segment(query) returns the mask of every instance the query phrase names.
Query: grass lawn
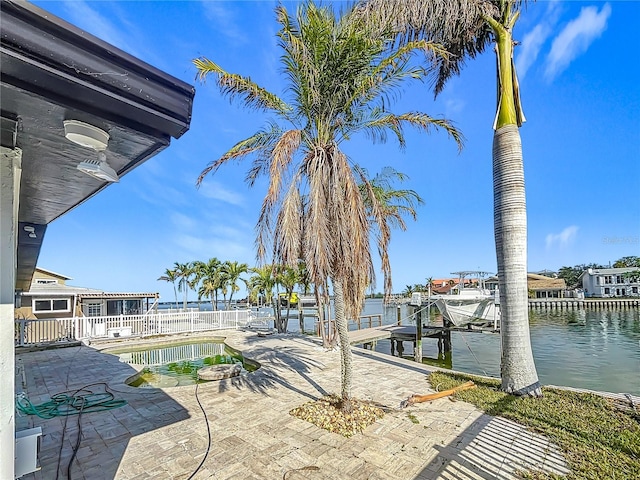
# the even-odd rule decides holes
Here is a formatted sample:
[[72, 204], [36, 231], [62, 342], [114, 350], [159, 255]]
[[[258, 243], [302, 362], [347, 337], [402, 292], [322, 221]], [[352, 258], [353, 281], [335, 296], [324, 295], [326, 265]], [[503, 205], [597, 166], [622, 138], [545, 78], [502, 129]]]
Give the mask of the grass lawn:
[[[596, 395], [547, 388], [543, 388], [544, 397], [539, 399], [515, 397], [499, 391], [499, 382], [470, 376], [435, 372], [429, 378], [432, 387], [441, 390], [452, 388], [471, 379], [477, 384], [478, 388], [455, 393], [456, 398], [473, 404], [488, 414], [510, 419], [528, 427], [532, 430], [545, 436], [557, 444], [564, 453], [571, 473], [567, 478], [600, 480], [607, 479], [640, 479], [640, 412], [623, 411], [615, 407], [612, 401]], [[534, 472], [524, 475], [528, 478], [563, 478], [543, 473]]]

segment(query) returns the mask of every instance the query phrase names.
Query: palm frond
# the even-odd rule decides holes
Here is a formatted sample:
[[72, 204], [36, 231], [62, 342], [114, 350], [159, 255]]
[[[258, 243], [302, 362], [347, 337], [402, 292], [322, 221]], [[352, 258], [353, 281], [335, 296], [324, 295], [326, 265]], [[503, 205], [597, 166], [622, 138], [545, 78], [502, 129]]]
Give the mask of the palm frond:
[[256, 244], [258, 251], [258, 256], [259, 260], [264, 259], [266, 253], [265, 246], [272, 233], [272, 223], [273, 212], [278, 204], [283, 189], [283, 185], [287, 184], [286, 179], [290, 178], [292, 174], [289, 170], [289, 166], [292, 162], [301, 142], [301, 132], [298, 130], [290, 130], [282, 134], [272, 150], [268, 167], [270, 180], [268, 189], [263, 201], [261, 210], [257, 226], [257, 237]]
[[200, 186], [206, 176], [210, 173], [214, 173], [222, 165], [228, 161], [234, 159], [238, 160], [246, 156], [265, 150], [269, 150], [282, 133], [279, 129], [273, 128], [270, 130], [262, 130], [257, 132], [251, 136], [237, 143], [229, 150], [218, 159], [209, 163], [206, 168], [202, 170], [196, 181], [196, 186]]
[[[467, 59], [472, 59], [485, 50], [491, 40], [491, 32], [483, 18], [486, 15], [496, 18], [500, 17], [500, 0], [407, 0], [400, 1], [377, 0], [363, 0], [359, 5], [357, 10], [359, 14], [380, 28], [389, 28], [398, 34], [397, 38], [400, 45], [419, 39], [425, 39], [441, 44], [450, 53], [449, 58], [437, 56], [433, 58], [436, 75], [434, 86], [435, 96], [440, 93], [448, 79], [459, 74]], [[520, 0], [516, 0], [513, 4], [520, 4]]]
[[284, 116], [292, 111], [291, 107], [274, 94], [259, 86], [248, 77], [244, 77], [240, 75], [228, 73], [212, 61], [204, 57], [192, 60], [197, 69], [196, 79], [204, 83], [208, 75], [212, 74], [216, 76], [216, 82], [223, 95], [228, 96], [231, 100], [238, 98], [242, 99], [246, 107], [267, 110], [273, 110]]
[[402, 133], [403, 124], [407, 124], [414, 127], [429, 133], [432, 129], [436, 128], [445, 130], [449, 136], [455, 140], [460, 151], [462, 149], [464, 140], [462, 133], [454, 127], [452, 123], [445, 119], [435, 118], [423, 113], [417, 112], [410, 112], [397, 115], [390, 113], [373, 118], [368, 122], [363, 125], [362, 129], [375, 140], [384, 140], [383, 131], [388, 128], [395, 133], [401, 147], [405, 144], [403, 132]]

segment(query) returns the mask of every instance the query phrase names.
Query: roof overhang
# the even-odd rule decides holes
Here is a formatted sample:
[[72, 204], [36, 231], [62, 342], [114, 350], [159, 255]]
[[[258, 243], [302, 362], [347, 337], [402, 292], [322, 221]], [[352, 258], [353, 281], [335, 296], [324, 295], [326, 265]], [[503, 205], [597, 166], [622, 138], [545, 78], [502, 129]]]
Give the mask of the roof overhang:
[[2, 112], [0, 128], [2, 147], [22, 150], [22, 175], [19, 201], [16, 290], [28, 291], [44, 237], [48, 224], [105, 188], [109, 183], [89, 176], [76, 168], [80, 162], [93, 158], [96, 152], [73, 143], [65, 138], [63, 121], [72, 119], [87, 123], [107, 132], [110, 137], [106, 153], [108, 162], [120, 178], [168, 146], [171, 138], [178, 138], [189, 129], [195, 88], [161, 71], [27, 2], [1, 0], [2, 22], [0, 50]]

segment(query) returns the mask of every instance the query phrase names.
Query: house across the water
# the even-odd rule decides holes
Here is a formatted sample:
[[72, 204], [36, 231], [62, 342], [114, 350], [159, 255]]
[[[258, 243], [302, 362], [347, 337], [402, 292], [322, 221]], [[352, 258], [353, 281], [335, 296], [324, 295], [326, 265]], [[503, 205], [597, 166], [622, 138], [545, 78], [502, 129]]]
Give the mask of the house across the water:
[[20, 319], [53, 319], [79, 316], [92, 317], [142, 314], [152, 309], [157, 309], [158, 293], [143, 293], [107, 292], [97, 289], [71, 286], [66, 284], [70, 277], [41, 268], [36, 267], [29, 290], [20, 293], [16, 303], [15, 318]]
[[[532, 273], [527, 273], [527, 286], [529, 298], [543, 299], [550, 298], [565, 298], [567, 295], [567, 288], [565, 280], [560, 278], [553, 278], [543, 275]], [[485, 283], [486, 287], [493, 292], [498, 287], [498, 276], [494, 276], [487, 279]]]
[[640, 296], [640, 269], [636, 267], [624, 267], [622, 268], [606, 268], [594, 269], [590, 268], [581, 274], [578, 281], [581, 283], [586, 297], [599, 297], [603, 298], [618, 297], [636, 297]]

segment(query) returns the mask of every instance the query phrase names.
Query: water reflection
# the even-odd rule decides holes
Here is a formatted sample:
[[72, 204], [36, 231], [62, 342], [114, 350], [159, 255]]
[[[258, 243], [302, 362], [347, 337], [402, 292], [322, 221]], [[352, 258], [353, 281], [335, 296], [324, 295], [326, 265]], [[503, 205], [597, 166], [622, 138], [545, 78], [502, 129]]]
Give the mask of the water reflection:
[[[534, 309], [530, 310], [530, 327], [532, 347], [538, 373], [542, 383], [616, 392], [626, 392], [640, 395], [640, 310], [636, 308], [613, 310], [566, 310]], [[463, 332], [451, 332], [452, 351], [448, 357], [438, 351], [437, 340], [425, 338], [423, 342], [423, 358], [427, 364], [478, 374], [485, 374], [498, 377], [500, 373], [500, 338], [498, 334]], [[395, 323], [398, 313], [396, 308], [384, 308], [385, 323]], [[387, 354], [392, 354], [389, 340], [376, 342], [375, 350]], [[415, 325], [408, 310], [404, 307], [399, 311], [405, 325]], [[404, 358], [413, 358], [412, 347], [405, 341]], [[438, 320], [432, 314], [432, 321]]]
[[260, 366], [256, 363], [244, 358], [240, 352], [227, 345], [222, 341], [206, 341], [204, 342], [178, 343], [169, 345], [141, 348], [113, 349], [105, 352], [117, 355], [121, 362], [143, 366], [141, 373], [130, 383], [131, 386], [147, 388], [152, 387], [160, 388], [195, 384], [200, 382], [197, 372], [201, 368], [206, 366], [241, 363], [246, 371], [254, 371]]

